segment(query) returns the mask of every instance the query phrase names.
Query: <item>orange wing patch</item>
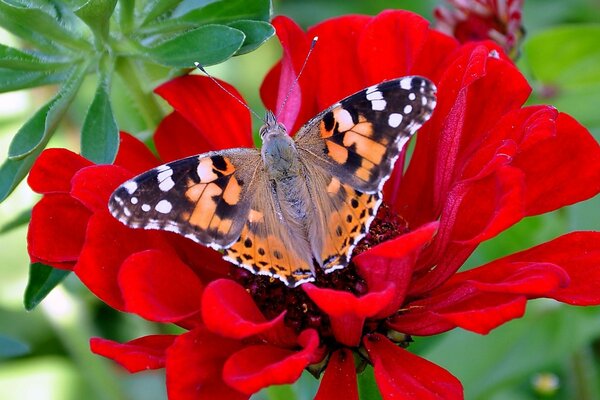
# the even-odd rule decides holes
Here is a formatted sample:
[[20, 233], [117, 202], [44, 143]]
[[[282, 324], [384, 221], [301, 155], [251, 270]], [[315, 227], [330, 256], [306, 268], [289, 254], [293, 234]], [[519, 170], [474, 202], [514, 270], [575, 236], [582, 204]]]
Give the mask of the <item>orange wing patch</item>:
[[337, 178], [333, 177], [327, 188], [327, 193], [331, 205], [325, 229], [325, 240], [322, 248], [321, 257], [323, 261], [323, 267], [324, 271], [339, 269], [347, 265], [353, 247], [366, 233], [381, 201], [380, 193], [369, 194], [358, 191], [346, 184], [341, 183]]

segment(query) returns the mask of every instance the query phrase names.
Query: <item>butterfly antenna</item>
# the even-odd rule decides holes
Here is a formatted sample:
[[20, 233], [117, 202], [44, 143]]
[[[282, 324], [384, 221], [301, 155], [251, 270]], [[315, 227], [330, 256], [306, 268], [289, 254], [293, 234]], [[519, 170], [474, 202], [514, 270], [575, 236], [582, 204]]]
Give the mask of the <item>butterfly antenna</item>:
[[194, 62], [194, 65], [217, 85], [221, 89], [228, 94], [249, 111], [258, 119], [262, 122], [265, 120], [262, 118], [244, 102], [241, 100], [227, 89], [217, 80], [205, 70], [203, 66], [198, 62]]
[[307, 64], [309, 58], [318, 40], [318, 36], [315, 36], [312, 40], [311, 44], [302, 66], [294, 81], [288, 90], [283, 102], [282, 102], [280, 110], [276, 117], [277, 120], [280, 113], [283, 111], [284, 107], [288, 100], [292, 92], [304, 70]]

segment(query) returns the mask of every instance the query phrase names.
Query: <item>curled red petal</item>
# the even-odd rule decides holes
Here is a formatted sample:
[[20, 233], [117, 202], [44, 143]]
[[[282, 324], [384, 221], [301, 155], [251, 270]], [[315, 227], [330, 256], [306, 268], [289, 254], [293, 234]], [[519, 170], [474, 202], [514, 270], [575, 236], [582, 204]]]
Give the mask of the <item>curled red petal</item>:
[[71, 196], [83, 203], [87, 208], [93, 211], [102, 211], [107, 210], [109, 198], [113, 191], [121, 184], [133, 176], [131, 172], [121, 167], [113, 165], [93, 165], [82, 169], [75, 173], [72, 180]]
[[118, 363], [132, 373], [148, 370], [164, 368], [166, 361], [166, 350], [170, 347], [177, 336], [175, 335], [152, 335], [143, 337], [124, 343], [120, 343], [105, 339], [99, 338], [92, 338], [90, 341], [91, 352], [111, 359]]
[[350, 400], [359, 400], [356, 373], [356, 369], [352, 352], [349, 349], [343, 348], [334, 352], [330, 358], [317, 393], [316, 394], [314, 400], [335, 400], [339, 399]]
[[53, 148], [42, 152], [33, 165], [28, 177], [27, 181], [32, 190], [38, 193], [55, 193], [57, 192], [68, 193], [71, 187], [71, 179], [76, 172], [85, 167], [92, 165], [91, 162], [79, 155], [65, 149]]
[[382, 291], [389, 286], [389, 282], [395, 282], [394, 300], [385, 308], [379, 312], [377, 316], [384, 317], [395, 312], [404, 300], [417, 257], [423, 247], [433, 238], [438, 226], [438, 222], [431, 222], [409, 233], [378, 245], [354, 257], [353, 261], [358, 268], [359, 273], [366, 281], [370, 291], [375, 292]]
[[229, 386], [222, 379], [223, 364], [228, 357], [244, 346], [239, 342], [216, 335], [203, 328], [198, 328], [180, 336], [168, 350], [166, 368], [167, 389], [169, 400], [190, 400], [207, 399], [244, 400], [250, 397]]
[[246, 347], [231, 356], [226, 362], [223, 369], [223, 379], [229, 385], [242, 393], [251, 394], [270, 385], [289, 384], [297, 380], [306, 366], [315, 361], [318, 355], [319, 337], [316, 331], [310, 329], [304, 331], [299, 335], [298, 342], [300, 350], [296, 351], [269, 345], [255, 345]]
[[240, 339], [264, 333], [275, 328], [283, 329], [283, 320], [285, 312], [271, 321], [267, 321], [250, 295], [242, 286], [229, 279], [220, 279], [210, 283], [206, 288], [202, 300], [202, 318], [208, 329], [225, 337]]
[[323, 312], [327, 313], [330, 319], [332, 330], [335, 336], [336, 340], [348, 346], [356, 346], [359, 344], [365, 319], [379, 314], [382, 310], [386, 309], [393, 300], [396, 292], [396, 283], [389, 281], [387, 286], [379, 291], [373, 291], [361, 297], [356, 297], [352, 293], [331, 289], [321, 288], [309, 283], [301, 286], [307, 294]]
[[144, 143], [126, 132], [121, 132], [119, 148], [114, 164], [122, 167], [129, 171], [134, 175], [139, 174], [159, 165], [160, 161], [158, 160]]
[[123, 263], [119, 271], [118, 280], [123, 296], [127, 310], [150, 320], [160, 322], [176, 322], [190, 318], [195, 314], [199, 314], [203, 285], [189, 267], [174, 255], [153, 249], [131, 254]]
[[32, 259], [62, 269], [70, 269], [79, 257], [84, 244], [87, 222], [91, 215], [90, 211], [78, 201], [65, 194], [56, 193], [45, 195], [33, 208], [27, 235], [28, 251]]
[[391, 399], [418, 400], [449, 399], [456, 400], [463, 399], [463, 389], [460, 381], [446, 370], [393, 344], [386, 338], [379, 334], [373, 334], [366, 337], [363, 342], [373, 364], [376, 381], [383, 399], [386, 400]]
[[[186, 75], [171, 80], [156, 88], [155, 92], [168, 101], [179, 114], [195, 127], [198, 133], [195, 138], [187, 138], [191, 142], [198, 140], [210, 143], [211, 150], [218, 150], [235, 147], [254, 147], [251, 131], [251, 121], [249, 111], [233, 97], [218, 86], [210, 78], [197, 75]], [[245, 103], [238, 91], [232, 86], [223, 81], [218, 82], [238, 99]], [[178, 131], [173, 131], [171, 135], [177, 135]]]

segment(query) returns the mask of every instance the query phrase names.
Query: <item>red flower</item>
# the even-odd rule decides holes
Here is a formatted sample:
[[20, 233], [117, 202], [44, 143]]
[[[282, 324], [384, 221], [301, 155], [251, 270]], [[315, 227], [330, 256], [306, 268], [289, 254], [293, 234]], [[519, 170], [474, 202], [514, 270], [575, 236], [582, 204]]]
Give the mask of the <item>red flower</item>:
[[461, 43], [491, 39], [501, 45], [505, 52], [514, 57], [518, 52], [518, 45], [523, 36], [524, 32], [522, 25], [522, 16], [523, 0], [447, 0], [453, 8], [436, 7], [434, 14], [437, 23], [436, 27], [442, 31], [457, 38]]
[[[525, 217], [547, 212], [588, 198], [600, 192], [600, 148], [588, 132], [572, 118], [548, 106], [521, 107], [531, 91], [523, 77], [492, 43], [459, 45], [454, 39], [429, 29], [425, 19], [400, 11], [383, 13], [376, 17], [354, 16], [331, 19], [304, 33], [288, 18], [274, 20], [284, 51], [283, 59], [267, 76], [260, 91], [267, 106], [276, 110], [297, 72], [314, 35], [320, 38], [292, 100], [281, 113], [284, 124], [295, 129], [326, 106], [357, 90], [392, 77], [416, 73], [431, 78], [438, 86], [438, 105], [431, 120], [420, 130], [407, 172], [402, 174], [403, 156], [384, 190], [385, 202], [369, 233], [356, 249], [350, 266], [295, 289], [229, 265], [216, 252], [168, 232], [132, 230], [112, 219], [105, 206], [112, 190], [124, 180], [159, 163], [141, 143], [124, 133], [116, 165], [93, 165], [67, 150], [46, 150], [37, 162], [28, 180], [33, 189], [45, 195], [33, 211], [28, 241], [31, 258], [61, 268], [72, 268], [82, 281], [107, 304], [153, 321], [174, 323], [189, 330], [186, 334], [150, 336], [122, 344], [103, 339], [91, 339], [92, 351], [113, 359], [132, 371], [165, 367], [170, 400], [206, 398], [245, 399], [265, 386], [295, 382], [305, 368], [323, 378], [316, 399], [358, 399], [354, 353], [373, 366], [376, 380], [384, 399], [462, 398], [461, 383], [447, 371], [405, 350], [411, 335], [432, 335], [459, 327], [482, 334], [523, 314], [528, 298], [547, 297], [578, 305], [600, 304], [600, 232], [576, 232], [465, 272], [456, 273], [478, 244], [494, 236]], [[162, 122], [154, 138], [163, 162], [211, 149], [252, 145], [249, 112], [204, 77], [186, 75], [156, 89], [176, 110]]]

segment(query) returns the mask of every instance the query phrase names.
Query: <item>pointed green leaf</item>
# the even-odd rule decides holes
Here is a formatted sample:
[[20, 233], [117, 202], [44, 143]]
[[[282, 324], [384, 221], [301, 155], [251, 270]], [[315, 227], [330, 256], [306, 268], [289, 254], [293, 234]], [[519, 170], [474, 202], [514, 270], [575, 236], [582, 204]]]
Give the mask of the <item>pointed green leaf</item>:
[[61, 59], [32, 51], [24, 51], [0, 44], [0, 68], [6, 68], [22, 70], [49, 70], [68, 67], [72, 61], [65, 59]]
[[110, 25], [109, 20], [116, 6], [117, 0], [89, 0], [83, 5], [73, 12], [88, 25], [96, 35], [105, 40], [108, 38], [109, 28]]
[[24, 305], [27, 311], [33, 310], [58, 284], [62, 282], [71, 271], [58, 269], [39, 263], [34, 263], [30, 265], [29, 281], [25, 291], [24, 300]]
[[15, 160], [7, 159], [0, 167], [0, 202], [4, 201], [29, 172], [36, 159], [43, 150], [46, 143], [42, 146], [39, 146], [38, 149], [22, 159], [13, 159]]
[[10, 337], [2, 335], [0, 335], [0, 360], [16, 357], [30, 353], [30, 347], [26, 344]]
[[0, 227], [0, 234], [6, 233], [12, 230], [27, 224], [30, 220], [31, 216], [31, 209], [28, 209], [21, 212], [8, 222]]
[[81, 139], [81, 154], [88, 159], [98, 164], [109, 164], [114, 161], [118, 149], [119, 141], [119, 131], [113, 114], [108, 87], [106, 80], [102, 80], [99, 84], [96, 93], [88, 111], [82, 128]]
[[261, 21], [245, 20], [242, 20], [231, 23], [228, 25], [241, 31], [246, 35], [243, 45], [236, 53], [238, 55], [244, 54], [252, 51], [259, 47], [267, 40], [275, 34], [275, 29], [271, 24]]
[[39, 86], [64, 82], [69, 74], [69, 70], [55, 71], [34, 71], [0, 68], [0, 93], [2, 93]]
[[34, 7], [24, 4], [19, 4], [5, 0], [0, 0], [0, 25], [16, 34], [32, 41], [37, 44], [40, 41], [44, 46], [44, 42], [53, 41], [62, 46], [77, 50], [91, 50], [91, 45], [79, 35], [73, 33], [74, 27], [66, 28], [72, 21], [67, 19], [67, 14], [62, 13], [54, 15], [47, 13], [45, 9]]
[[9, 148], [9, 159], [20, 159], [30, 154], [48, 141], [68, 107], [74, 98], [80, 86], [85, 75], [86, 69], [85, 65], [74, 66], [71, 74], [56, 96], [50, 101], [35, 113], [33, 117], [22, 126], [14, 137]]
[[171, 38], [153, 47], [147, 49], [147, 55], [157, 63], [178, 68], [191, 68], [194, 64], [197, 61], [204, 65], [211, 65], [224, 61], [229, 58], [239, 50], [245, 38], [244, 33], [239, 30], [223, 25], [206, 25], [199, 28], [189, 31]]

